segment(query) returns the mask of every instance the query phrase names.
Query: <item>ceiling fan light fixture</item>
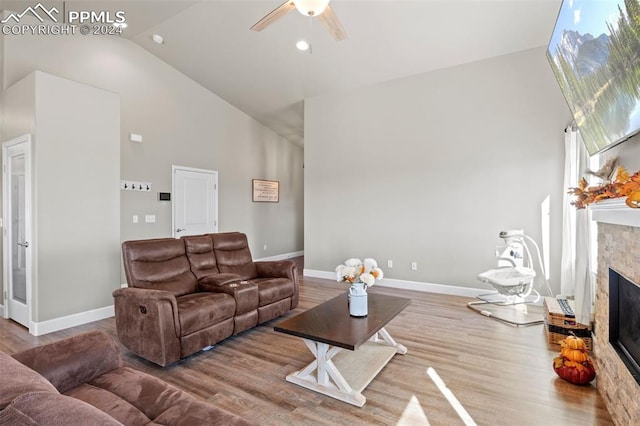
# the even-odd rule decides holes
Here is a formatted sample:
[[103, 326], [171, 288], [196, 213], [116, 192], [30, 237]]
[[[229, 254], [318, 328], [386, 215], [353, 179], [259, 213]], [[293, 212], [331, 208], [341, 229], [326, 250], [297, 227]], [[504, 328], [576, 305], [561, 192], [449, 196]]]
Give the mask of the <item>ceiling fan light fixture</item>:
[[330, 0], [293, 0], [293, 2], [300, 13], [306, 16], [317, 16], [321, 14], [326, 8]]

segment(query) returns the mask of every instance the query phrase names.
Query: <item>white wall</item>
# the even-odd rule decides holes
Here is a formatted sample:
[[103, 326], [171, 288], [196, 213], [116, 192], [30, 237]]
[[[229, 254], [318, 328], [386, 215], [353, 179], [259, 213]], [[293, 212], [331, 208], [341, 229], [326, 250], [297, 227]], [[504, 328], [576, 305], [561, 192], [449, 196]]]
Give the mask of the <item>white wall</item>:
[[35, 71], [5, 91], [5, 109], [7, 113], [3, 121], [3, 133], [8, 140], [27, 133], [32, 135], [33, 234], [30, 240], [34, 267], [32, 300], [35, 323], [81, 312], [104, 308], [112, 304], [111, 294], [120, 277], [119, 166], [120, 99], [116, 94]]
[[[171, 236], [171, 203], [157, 201], [157, 191], [171, 192], [171, 165], [177, 165], [215, 170], [219, 171], [219, 231], [239, 230], [248, 234], [254, 258], [264, 257], [303, 250], [302, 198], [303, 184], [302, 166], [303, 158], [302, 148], [287, 141], [132, 42], [118, 37], [102, 36], [52, 36], [48, 37], [13, 36], [5, 38], [6, 86], [10, 85], [35, 69], [115, 92], [121, 95], [121, 178], [153, 183], [152, 193], [121, 192], [121, 240]], [[280, 180], [281, 203], [258, 204], [251, 201], [251, 182], [253, 178]], [[157, 223], [131, 223], [133, 215], [156, 214]], [[143, 135], [143, 144], [128, 142], [131, 132]], [[263, 244], [268, 244], [268, 251], [263, 250]]]
[[[0, 32], [0, 142], [4, 142], [6, 140], [3, 135], [2, 131], [3, 107], [2, 108], [4, 95], [2, 90], [4, 81], [4, 35]], [[4, 298], [0, 297], [0, 316], [4, 314], [3, 299]], [[0, 0], [0, 18], [4, 18], [3, 6], [3, 2], [4, 1]], [[2, 258], [2, 248], [0, 244], [0, 258]], [[0, 196], [0, 210], [2, 207], [2, 200]], [[0, 286], [0, 290], [1, 290], [3, 286]], [[1, 176], [0, 178], [0, 184], [1, 182]]]
[[[305, 269], [330, 271], [347, 257], [373, 256], [381, 263], [387, 277], [406, 280], [469, 287], [485, 287], [476, 280], [476, 274], [495, 266], [494, 252], [500, 230], [521, 228], [541, 242], [541, 203], [549, 195], [551, 203], [551, 276], [555, 289], [559, 290], [560, 239], [563, 163], [563, 131], [570, 115], [541, 48], [393, 81], [347, 93], [333, 94], [308, 99], [305, 104]], [[418, 262], [418, 271], [409, 270], [412, 261]], [[386, 267], [388, 258], [394, 261], [393, 270]]]
[[[630, 173], [634, 173], [640, 169], [640, 135], [637, 135], [615, 147], [601, 154], [601, 157], [605, 158], [618, 157], [619, 163], [625, 167]], [[604, 161], [601, 161], [602, 164]]]

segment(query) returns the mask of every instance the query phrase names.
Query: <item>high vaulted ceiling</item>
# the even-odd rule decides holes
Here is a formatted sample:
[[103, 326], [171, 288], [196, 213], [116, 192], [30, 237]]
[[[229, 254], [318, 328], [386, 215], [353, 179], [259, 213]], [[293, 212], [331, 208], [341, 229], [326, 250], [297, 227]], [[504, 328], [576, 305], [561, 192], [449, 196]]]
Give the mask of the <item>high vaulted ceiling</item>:
[[[343, 91], [546, 45], [550, 38], [561, 0], [446, 0], [442, 1], [424, 0], [402, 1], [332, 0], [330, 4], [347, 31], [347, 39], [336, 43], [317, 21], [294, 11], [261, 32], [249, 31], [250, 27], [266, 14], [281, 4], [283, 0], [207, 0], [201, 1], [129, 0], [71, 1], [65, 3], [106, 10], [125, 10], [129, 26], [124, 35], [222, 98], [294, 143], [303, 144], [303, 99], [325, 93]], [[312, 54], [297, 51], [294, 43], [305, 38], [312, 46]], [[151, 40], [153, 34], [161, 35], [165, 42], [159, 46]], [[23, 2], [4, 0], [4, 5]]]

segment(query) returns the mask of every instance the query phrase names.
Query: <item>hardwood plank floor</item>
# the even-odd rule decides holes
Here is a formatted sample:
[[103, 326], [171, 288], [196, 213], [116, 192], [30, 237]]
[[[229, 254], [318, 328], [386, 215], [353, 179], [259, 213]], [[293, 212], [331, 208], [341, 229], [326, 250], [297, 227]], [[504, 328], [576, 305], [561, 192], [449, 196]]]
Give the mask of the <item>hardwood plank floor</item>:
[[[422, 424], [441, 425], [464, 424], [426, 372], [429, 367], [433, 368], [478, 425], [609, 425], [613, 423], [593, 383], [585, 387], [574, 386], [557, 378], [550, 365], [559, 347], [547, 343], [543, 326], [515, 328], [475, 313], [466, 307], [467, 298], [393, 289], [376, 286], [369, 291], [412, 298], [412, 304], [386, 327], [393, 337], [408, 348], [407, 355], [396, 355], [364, 391], [368, 403], [361, 409], [286, 382], [283, 377], [313, 361], [313, 357], [301, 339], [275, 332], [272, 327], [283, 319], [274, 320], [221, 342], [209, 351], [196, 354], [164, 369], [141, 359], [122, 347], [125, 363], [167, 381], [204, 400], [266, 425], [312, 424], [316, 425], [397, 424], [418, 425]], [[100, 330], [116, 338], [115, 319], [104, 320], [39, 337], [32, 336], [22, 327], [11, 321], [0, 319], [0, 350], [13, 353], [88, 330]], [[345, 291], [347, 286], [329, 280], [302, 278], [300, 306], [283, 318], [288, 318]]]

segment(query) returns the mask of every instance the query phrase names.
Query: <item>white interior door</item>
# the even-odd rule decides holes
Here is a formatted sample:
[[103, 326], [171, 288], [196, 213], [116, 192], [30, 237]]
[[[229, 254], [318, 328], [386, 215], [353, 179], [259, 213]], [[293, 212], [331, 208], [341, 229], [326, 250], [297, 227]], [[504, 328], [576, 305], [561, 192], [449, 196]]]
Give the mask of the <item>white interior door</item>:
[[177, 238], [187, 235], [196, 235], [217, 232], [217, 217], [218, 213], [217, 202], [217, 172], [213, 171], [176, 166], [173, 166], [173, 236]]
[[3, 143], [3, 249], [4, 281], [5, 317], [12, 319], [28, 328], [31, 322], [31, 255], [33, 248], [31, 242], [31, 182], [30, 151], [31, 139], [29, 134]]

